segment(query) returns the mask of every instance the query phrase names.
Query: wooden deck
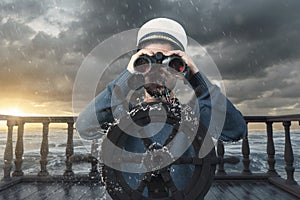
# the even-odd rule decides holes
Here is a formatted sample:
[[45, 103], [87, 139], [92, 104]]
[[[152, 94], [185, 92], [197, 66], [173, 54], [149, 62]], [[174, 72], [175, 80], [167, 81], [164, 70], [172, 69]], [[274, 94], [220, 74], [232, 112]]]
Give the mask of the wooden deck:
[[[109, 200], [109, 197], [104, 197], [105, 193], [104, 188], [99, 185], [93, 185], [86, 183], [76, 184], [64, 183], [66, 184], [60, 183], [25, 182], [14, 185], [0, 192], [0, 199], [13, 199], [17, 200], [34, 199], [50, 199], [48, 200], [57, 199], [70, 199], [75, 200], [94, 199]], [[209, 191], [204, 200], [241, 200], [245, 199], [250, 200], [263, 200], [267, 199], [280, 200], [288, 200], [299, 199], [292, 195], [291, 195], [264, 181], [215, 181]]]

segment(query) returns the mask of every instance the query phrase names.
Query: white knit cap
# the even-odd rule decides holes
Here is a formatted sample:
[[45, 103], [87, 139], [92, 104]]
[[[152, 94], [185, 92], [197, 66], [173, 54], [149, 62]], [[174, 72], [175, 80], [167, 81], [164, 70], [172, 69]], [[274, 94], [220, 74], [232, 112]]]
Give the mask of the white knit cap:
[[156, 18], [147, 22], [139, 29], [137, 39], [137, 46], [146, 41], [148, 41], [154, 39], [166, 40], [174, 44], [184, 51], [187, 47], [187, 38], [186, 33], [183, 27], [177, 22], [171, 19], [165, 18]]

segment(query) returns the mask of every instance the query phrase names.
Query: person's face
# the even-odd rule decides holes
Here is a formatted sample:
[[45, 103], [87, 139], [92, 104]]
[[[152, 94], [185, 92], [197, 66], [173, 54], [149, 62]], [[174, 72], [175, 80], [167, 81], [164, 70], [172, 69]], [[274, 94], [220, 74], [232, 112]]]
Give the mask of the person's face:
[[[163, 95], [164, 93], [165, 87], [166, 87], [171, 90], [175, 87], [176, 82], [176, 78], [174, 74], [166, 67], [162, 67], [161, 64], [153, 64], [151, 69], [145, 76], [145, 82], [147, 87], [151, 89], [155, 94], [159, 95]], [[151, 43], [144, 47], [144, 49], [148, 49], [150, 50], [155, 54], [158, 52], [165, 53], [169, 51], [174, 50], [169, 44], [153, 43]]]
[[163, 52], [162, 53], [174, 50], [171, 46], [172, 45], [170, 45], [166, 43], [162, 44], [164, 43], [151, 43], [147, 45], [143, 48], [145, 49], [149, 49], [153, 52], [155, 53], [159, 52]]

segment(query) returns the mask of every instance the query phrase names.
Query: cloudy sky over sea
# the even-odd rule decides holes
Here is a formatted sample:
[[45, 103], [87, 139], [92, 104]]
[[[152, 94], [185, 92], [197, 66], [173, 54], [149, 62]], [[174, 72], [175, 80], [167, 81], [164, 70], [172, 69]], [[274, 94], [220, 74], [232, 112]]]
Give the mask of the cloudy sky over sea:
[[183, 24], [188, 35], [202, 45], [213, 59], [218, 67], [224, 82], [228, 98], [246, 115], [291, 114], [300, 113], [300, 16], [299, 12], [300, 0], [253, 0], [249, 1], [231, 0], [193, 0], [189, 1], [171, 0], [145, 0], [141, 1], [129, 0], [91, 0], [87, 1], [71, 0], [0, 0], [0, 113], [51, 114], [72, 115], [72, 90], [77, 71], [86, 56], [100, 43], [114, 34], [131, 29], [140, 27], [145, 21], [155, 17], [167, 17], [172, 18]]

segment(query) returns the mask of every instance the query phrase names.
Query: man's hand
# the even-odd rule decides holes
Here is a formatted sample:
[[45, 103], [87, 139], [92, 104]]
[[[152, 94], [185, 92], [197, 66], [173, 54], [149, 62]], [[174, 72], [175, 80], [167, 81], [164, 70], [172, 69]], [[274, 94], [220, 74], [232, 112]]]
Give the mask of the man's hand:
[[199, 70], [196, 66], [192, 59], [184, 52], [180, 50], [171, 50], [173, 51], [169, 51], [163, 54], [167, 56], [175, 55], [180, 56], [186, 64], [187, 64], [191, 71], [191, 75], [192, 75], [198, 72]]
[[147, 55], [152, 56], [154, 55], [154, 52], [150, 49], [142, 49], [140, 50], [132, 56], [128, 64], [127, 69], [127, 70], [133, 74], [137, 72], [135, 70], [134, 67], [134, 63], [136, 59], [143, 55]]

